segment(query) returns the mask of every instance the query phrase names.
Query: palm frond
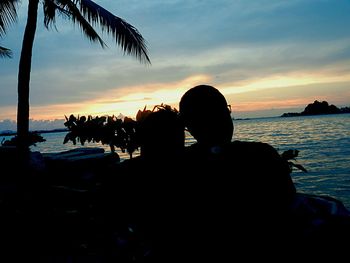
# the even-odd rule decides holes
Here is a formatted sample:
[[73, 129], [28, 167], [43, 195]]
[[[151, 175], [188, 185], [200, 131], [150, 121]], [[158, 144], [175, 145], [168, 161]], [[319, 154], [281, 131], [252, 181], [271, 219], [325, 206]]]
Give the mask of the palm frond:
[[106, 47], [106, 45], [102, 39], [89, 22], [81, 13], [76, 4], [76, 1], [66, 0], [57, 0], [57, 5], [63, 10], [65, 10], [67, 16], [75, 23], [79, 25], [85, 35], [90, 41], [95, 42], [99, 42], [102, 47]]
[[16, 4], [20, 1], [18, 0], [1, 0], [0, 3], [0, 36], [3, 36], [6, 32], [8, 26], [13, 23], [16, 22], [17, 18]]
[[60, 1], [50, 0], [43, 0], [44, 23], [44, 24], [47, 29], [49, 29], [49, 26], [53, 26], [57, 30], [56, 25], [55, 27], [56, 19], [56, 14], [58, 10], [58, 13], [67, 17], [70, 17], [70, 13], [60, 6]]
[[45, 27], [48, 29], [51, 24], [52, 27], [55, 23], [56, 13], [57, 6], [53, 1], [49, 0], [44, 0], [43, 3], [44, 22]]
[[12, 56], [12, 52], [11, 50], [4, 47], [0, 46], [0, 57], [4, 57], [11, 58]]
[[140, 34], [136, 28], [122, 19], [114, 15], [107, 10], [90, 0], [76, 0], [80, 5], [80, 10], [82, 14], [91, 24], [95, 25], [97, 24], [101, 27], [102, 31], [106, 31], [107, 33], [112, 35], [115, 40], [117, 45], [119, 45], [126, 54], [134, 56], [142, 62], [150, 63], [150, 61], [145, 41], [141, 34]]

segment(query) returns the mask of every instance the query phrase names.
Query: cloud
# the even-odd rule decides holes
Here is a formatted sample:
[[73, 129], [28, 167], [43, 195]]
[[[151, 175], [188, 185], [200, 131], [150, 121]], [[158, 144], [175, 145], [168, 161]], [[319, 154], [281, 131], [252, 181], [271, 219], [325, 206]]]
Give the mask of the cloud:
[[[77, 110], [85, 104], [94, 102], [98, 104], [123, 103], [135, 94], [143, 93], [143, 100], [152, 101], [152, 96], [164, 89], [173, 90], [177, 83], [184, 83], [193, 76], [206, 76], [205, 80], [221, 88], [234, 88], [236, 93], [245, 91], [251, 98], [245, 97], [248, 102], [256, 99], [254, 85], [275, 79], [285, 80], [309, 78], [318, 78], [318, 83], [345, 80], [350, 69], [350, 40], [348, 33], [350, 2], [343, 0], [338, 0], [336, 5], [331, 1], [303, 0], [286, 1], [272, 0], [250, 1], [225, 0], [211, 1], [189, 1], [181, 0], [165, 1], [155, 0], [143, 1], [133, 0], [109, 1], [105, 0], [97, 2], [138, 28], [148, 43], [152, 65], [146, 66], [139, 63], [132, 57], [124, 56], [112, 39], [104, 36], [109, 48], [104, 50], [97, 44], [90, 43], [81, 33], [79, 28], [72, 26], [71, 21], [59, 19], [57, 24], [58, 32], [54, 30], [48, 31], [43, 27], [42, 14], [38, 20], [38, 29], [34, 46], [30, 96], [31, 114], [54, 113], [54, 108], [69, 111]], [[17, 76], [19, 56], [27, 5], [22, 2], [19, 23], [13, 26], [3, 41], [14, 50], [14, 58], [10, 60], [0, 60], [0, 105], [2, 112], [0, 119], [15, 116], [17, 97]], [[299, 97], [306, 92], [299, 90]]]
[[[306, 105], [316, 100], [320, 101], [324, 100], [339, 107], [349, 106], [350, 90], [349, 91], [350, 80], [342, 82], [317, 83], [301, 85], [293, 85], [293, 86], [269, 88], [257, 90], [253, 90], [244, 92], [230, 93], [225, 95], [232, 108], [234, 116], [247, 116], [247, 112], [258, 111], [265, 111], [258, 113], [261, 116], [276, 116], [276, 110], [280, 109], [284, 112], [288, 109], [295, 112], [300, 109], [304, 109]], [[303, 93], [303, 97], [299, 95]], [[275, 114], [271, 115], [271, 112]], [[254, 115], [257, 116], [256, 112]]]

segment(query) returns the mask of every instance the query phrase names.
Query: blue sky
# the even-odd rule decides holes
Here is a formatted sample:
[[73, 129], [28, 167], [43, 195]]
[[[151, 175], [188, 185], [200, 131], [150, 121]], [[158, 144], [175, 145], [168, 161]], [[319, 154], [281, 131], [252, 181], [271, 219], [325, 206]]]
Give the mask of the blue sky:
[[[61, 119], [70, 114], [122, 114], [134, 117], [138, 109], [156, 104], [165, 103], [178, 107], [178, 101], [186, 90], [197, 84], [211, 84], [223, 92], [232, 107], [234, 117], [275, 116], [287, 111], [298, 111], [314, 100], [325, 100], [338, 106], [350, 105], [350, 1], [340, 0], [297, 0], [285, 1], [263, 0], [198, 1], [119, 0], [115, 1], [94, 1], [135, 26], [147, 41], [151, 65], [140, 64], [135, 58], [124, 55], [110, 37], [101, 34], [110, 48], [103, 49], [96, 43], [90, 43], [82, 34], [77, 26], [73, 26], [69, 20], [57, 18], [57, 30], [46, 30], [43, 25], [41, 7], [33, 53], [30, 98], [32, 119], [37, 120]], [[18, 23], [11, 26], [6, 36], [0, 40], [1, 45], [11, 48], [14, 54], [13, 59], [0, 59], [0, 120], [16, 119], [18, 64], [28, 2], [23, 0], [20, 6]]]

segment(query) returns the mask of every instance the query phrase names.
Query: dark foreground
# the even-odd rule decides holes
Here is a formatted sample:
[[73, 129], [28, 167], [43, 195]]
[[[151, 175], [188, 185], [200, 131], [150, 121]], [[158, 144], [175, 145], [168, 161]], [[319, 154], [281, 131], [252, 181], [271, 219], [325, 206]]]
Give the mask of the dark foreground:
[[94, 153], [95, 158], [83, 159], [77, 159], [71, 158], [69, 162], [65, 159], [48, 160], [39, 153], [32, 153], [31, 164], [23, 164], [21, 159], [13, 149], [2, 149], [1, 158], [2, 171], [0, 181], [0, 256], [10, 256], [14, 262], [23, 257], [28, 261], [29, 257], [37, 262], [111, 262], [106, 259], [127, 257], [118, 251], [119, 247], [112, 244], [115, 233], [118, 229], [106, 223], [106, 213], [108, 209], [103, 202], [103, 196], [101, 189], [102, 174], [107, 170], [105, 167], [113, 165], [118, 159], [114, 156], [106, 154]]
[[[111, 200], [111, 195], [105, 192], [107, 179], [113, 177], [118, 160], [116, 156], [102, 153], [98, 150], [90, 152], [84, 156], [75, 156], [74, 152], [61, 156], [44, 156], [39, 153], [31, 153], [31, 163], [24, 163], [14, 149], [0, 149], [2, 170], [0, 181], [0, 252], [1, 262], [156, 262], [174, 262], [175, 255], [181, 248], [181, 239], [169, 244], [172, 248], [166, 260], [158, 260], [152, 256], [152, 234], [144, 236], [137, 227], [124, 222], [118, 208], [118, 200]], [[261, 259], [267, 251], [274, 252], [268, 254], [268, 258], [274, 257], [283, 261], [294, 257], [299, 258], [307, 252], [313, 257], [328, 254], [334, 259], [344, 254], [349, 244], [350, 228], [350, 216], [340, 202], [331, 198], [300, 196], [295, 203], [295, 209], [300, 214], [290, 217], [294, 227], [285, 233], [299, 232], [298, 227], [303, 228], [300, 234], [292, 235], [290, 239], [277, 235], [275, 236], [283, 239], [270, 241], [274, 236], [267, 236], [268, 230], [264, 230], [251, 240], [243, 240], [244, 233], [251, 233], [250, 229], [243, 230], [236, 226], [241, 231], [235, 236], [226, 236], [227, 240], [204, 240], [205, 250], [194, 246], [193, 249], [200, 252], [192, 262], [207, 258], [208, 249], [216, 244], [231, 244], [226, 249], [232, 252], [231, 260], [243, 256], [247, 259], [257, 256]], [[188, 236], [194, 237], [187, 229], [183, 237], [184, 244]], [[224, 232], [231, 226], [216, 226]], [[335, 217], [330, 216], [334, 211], [340, 215]], [[233, 206], [232, 212], [240, 213]], [[211, 262], [217, 262], [221, 255], [216, 255], [218, 259]], [[185, 257], [180, 262], [188, 262]], [[207, 217], [216, 217], [209, 213]], [[247, 250], [241, 251], [242, 246]], [[204, 225], [202, 232], [206, 231]]]

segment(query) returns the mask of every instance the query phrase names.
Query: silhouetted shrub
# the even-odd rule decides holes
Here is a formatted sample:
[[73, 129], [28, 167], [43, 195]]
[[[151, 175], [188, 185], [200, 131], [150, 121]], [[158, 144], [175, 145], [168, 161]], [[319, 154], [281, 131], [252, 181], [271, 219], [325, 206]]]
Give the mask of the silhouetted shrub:
[[290, 160], [295, 160], [299, 153], [299, 151], [295, 149], [290, 149], [288, 150], [283, 152], [281, 155], [282, 158], [287, 161], [291, 172], [293, 171], [293, 168], [296, 168], [304, 172], [308, 172], [307, 171], [303, 166], [292, 161]]
[[[36, 146], [36, 143], [47, 141], [37, 132], [30, 132], [27, 138], [26, 137], [25, 145], [29, 147], [30, 146]], [[3, 140], [1, 143], [2, 146], [17, 146], [19, 142], [17, 136], [13, 136], [10, 140]]]
[[140, 109], [136, 116], [136, 120], [128, 117], [118, 118], [113, 115], [111, 116], [100, 116], [93, 117], [89, 114], [87, 118], [85, 116], [75, 117], [72, 113], [69, 117], [65, 116], [66, 120], [64, 124], [68, 129], [69, 131], [64, 139], [64, 144], [70, 141], [75, 145], [78, 141], [83, 145], [87, 142], [107, 144], [111, 147], [111, 152], [115, 152], [115, 147], [120, 148], [123, 153], [127, 152], [131, 158], [135, 150], [138, 150], [140, 145], [139, 136], [137, 132], [140, 124], [148, 114], [154, 111], [165, 110], [178, 111], [165, 104], [164, 104], [154, 106], [153, 110], [147, 110], [146, 107], [141, 111]]

